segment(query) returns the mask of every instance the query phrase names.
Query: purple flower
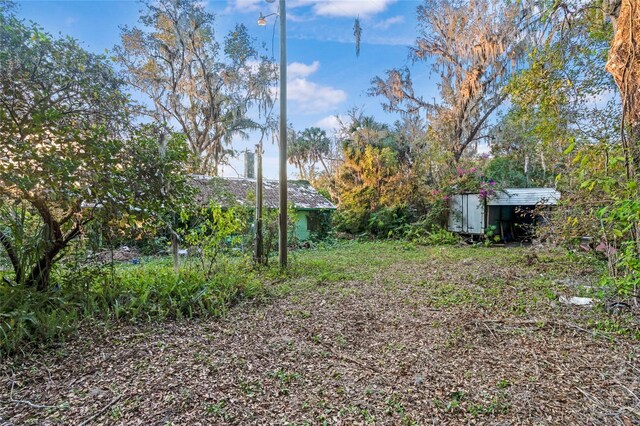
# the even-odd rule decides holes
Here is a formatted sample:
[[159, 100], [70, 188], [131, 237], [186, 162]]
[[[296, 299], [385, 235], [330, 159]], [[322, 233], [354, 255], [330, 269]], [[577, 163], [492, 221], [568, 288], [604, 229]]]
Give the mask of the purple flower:
[[495, 186], [496, 184], [496, 182], [492, 180], [491, 179], [488, 183], [490, 184], [488, 185]]

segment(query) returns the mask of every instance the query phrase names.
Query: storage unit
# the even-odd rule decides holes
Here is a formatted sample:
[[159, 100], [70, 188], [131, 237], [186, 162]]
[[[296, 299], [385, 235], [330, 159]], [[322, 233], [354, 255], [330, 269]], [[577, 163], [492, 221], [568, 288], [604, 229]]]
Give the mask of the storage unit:
[[539, 215], [535, 214], [534, 208], [540, 206], [552, 206], [557, 204], [562, 195], [553, 188], [509, 188], [498, 191], [486, 200], [481, 198], [479, 194], [458, 194], [451, 197], [449, 204], [449, 218], [448, 229], [452, 232], [470, 235], [480, 235], [484, 234], [488, 226], [494, 226], [496, 232], [506, 241], [516, 239], [523, 236], [525, 227], [534, 226], [540, 219]]
[[479, 194], [459, 194], [451, 197], [450, 202], [449, 227], [449, 231], [465, 234], [476, 235], [484, 233], [485, 225], [485, 214], [484, 201], [480, 198]]

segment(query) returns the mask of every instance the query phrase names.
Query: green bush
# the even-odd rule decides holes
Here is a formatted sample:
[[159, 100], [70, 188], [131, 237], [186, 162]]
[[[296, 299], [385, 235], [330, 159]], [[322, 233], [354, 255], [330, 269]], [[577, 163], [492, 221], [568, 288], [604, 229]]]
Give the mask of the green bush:
[[454, 245], [460, 242], [460, 237], [457, 235], [443, 228], [438, 228], [428, 233], [422, 242], [427, 245]]
[[415, 243], [425, 245], [453, 245], [460, 242], [460, 237], [437, 225], [433, 225], [428, 221], [423, 220], [410, 225], [409, 225], [404, 228], [404, 238]]
[[248, 265], [239, 259], [219, 261], [215, 274], [207, 276], [200, 268], [186, 267], [176, 275], [170, 264], [154, 261], [141, 265], [117, 265], [112, 271], [91, 269], [58, 272], [55, 278], [58, 285], [51, 290], [43, 292], [19, 286], [0, 285], [0, 355], [16, 352], [35, 345], [45, 345], [59, 341], [83, 319], [103, 320], [148, 321], [197, 317], [220, 316], [232, 305], [241, 299], [257, 297], [262, 294], [263, 287]]
[[19, 286], [13, 287], [5, 285], [0, 285], [0, 355], [19, 351], [26, 342], [39, 342], [47, 344], [61, 339], [67, 331], [71, 329], [73, 324], [78, 322], [79, 317], [74, 304], [67, 304], [64, 296], [56, 291], [50, 291], [41, 292]]

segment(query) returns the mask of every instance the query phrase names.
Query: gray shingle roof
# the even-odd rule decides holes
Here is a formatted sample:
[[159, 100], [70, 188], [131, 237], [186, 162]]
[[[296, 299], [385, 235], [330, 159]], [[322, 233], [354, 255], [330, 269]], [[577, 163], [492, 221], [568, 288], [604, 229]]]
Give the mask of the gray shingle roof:
[[[194, 175], [191, 183], [199, 190], [195, 198], [201, 205], [213, 200], [223, 206], [237, 204], [251, 207], [255, 206], [256, 179], [242, 178], [217, 177]], [[288, 202], [297, 209], [308, 210], [330, 210], [337, 209], [334, 205], [310, 185], [309, 181], [299, 180], [288, 180]], [[277, 180], [263, 179], [263, 198], [265, 208], [279, 208], [279, 184]]]

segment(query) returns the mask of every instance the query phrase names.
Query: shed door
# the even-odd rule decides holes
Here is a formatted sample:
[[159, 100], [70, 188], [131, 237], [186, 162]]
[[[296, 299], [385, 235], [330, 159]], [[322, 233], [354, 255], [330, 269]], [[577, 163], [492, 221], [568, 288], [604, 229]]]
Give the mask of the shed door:
[[462, 194], [462, 232], [470, 234], [484, 234], [484, 224], [485, 214], [483, 201], [478, 194]]
[[463, 232], [462, 224], [463, 222], [463, 195], [452, 195], [449, 201], [450, 212], [449, 210], [449, 231], [458, 233]]

